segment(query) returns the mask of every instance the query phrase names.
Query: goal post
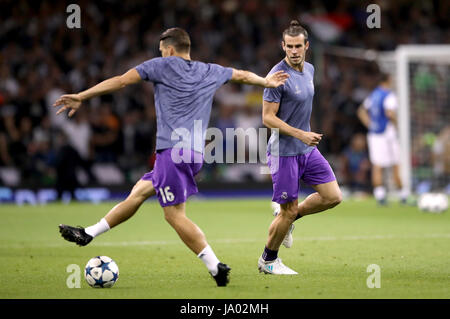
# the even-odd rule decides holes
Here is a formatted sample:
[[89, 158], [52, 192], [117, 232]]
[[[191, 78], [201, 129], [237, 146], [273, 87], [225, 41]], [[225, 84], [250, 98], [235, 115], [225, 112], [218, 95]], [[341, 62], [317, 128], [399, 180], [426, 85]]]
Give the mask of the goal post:
[[[432, 191], [450, 192], [450, 45], [399, 45], [394, 51], [380, 51], [330, 45], [325, 45], [318, 51], [321, 55], [314, 55], [315, 63], [319, 66], [318, 75], [320, 80], [326, 70], [325, 61], [333, 61], [337, 58], [354, 60], [356, 64], [364, 63], [377, 65], [381, 71], [393, 75], [394, 89], [398, 98], [398, 131], [401, 150], [401, 173], [404, 186], [410, 193]], [[440, 151], [439, 159], [434, 155]], [[441, 133], [449, 131], [447, 135]]]
[[[410, 192], [413, 191], [413, 186], [418, 186], [413, 184], [412, 152], [411, 148], [413, 140], [411, 122], [412, 113], [411, 108], [411, 63], [439, 65], [444, 68], [444, 81], [449, 81], [450, 51], [450, 45], [401, 45], [396, 49], [395, 56], [396, 89], [399, 103], [398, 118], [399, 134], [401, 149], [401, 171], [404, 185]], [[442, 102], [444, 106], [444, 121], [450, 121], [450, 103], [447, 83], [441, 83], [441, 89], [446, 99]], [[438, 183], [437, 185], [430, 185], [430, 188], [436, 187], [439, 188], [448, 186]], [[448, 183], [448, 176], [444, 176], [444, 183]], [[421, 183], [419, 178], [415, 183]], [[448, 172], [442, 172], [446, 175]], [[437, 110], [429, 110], [432, 112]], [[421, 132], [426, 134], [428, 132]], [[449, 161], [450, 159], [443, 159]]]

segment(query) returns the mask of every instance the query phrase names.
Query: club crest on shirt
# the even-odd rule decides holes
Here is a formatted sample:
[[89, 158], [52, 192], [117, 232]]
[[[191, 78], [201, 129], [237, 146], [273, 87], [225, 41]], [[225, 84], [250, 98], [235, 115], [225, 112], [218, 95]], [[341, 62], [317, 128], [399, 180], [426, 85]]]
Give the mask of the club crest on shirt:
[[301, 92], [300, 87], [299, 89], [298, 85], [295, 85], [295, 94], [300, 94]]

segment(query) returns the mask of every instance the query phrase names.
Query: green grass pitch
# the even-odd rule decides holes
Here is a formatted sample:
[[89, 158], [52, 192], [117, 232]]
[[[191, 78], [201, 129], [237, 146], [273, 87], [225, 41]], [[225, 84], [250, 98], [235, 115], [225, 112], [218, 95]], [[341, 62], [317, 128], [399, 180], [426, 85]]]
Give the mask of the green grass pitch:
[[[98, 221], [116, 203], [88, 204], [84, 203], [54, 204], [43, 206], [0, 206], [0, 299], [20, 298], [89, 298], [202, 299], [262, 299], [369, 298], [450, 298], [450, 216], [448, 211], [441, 214], [426, 214], [413, 207], [393, 203], [389, 206], [378, 208], [373, 200], [358, 201], [348, 200], [332, 210], [300, 219], [296, 223], [293, 248], [287, 249], [281, 246], [279, 254], [285, 264], [299, 272], [298, 276], [271, 276], [258, 273], [257, 260], [263, 250], [271, 220], [270, 199], [264, 200], [226, 200], [190, 201], [187, 205], [187, 215], [201, 227], [219, 259], [232, 267], [230, 284], [226, 287], [217, 287], [201, 261], [185, 246], [164, 219], [162, 210], [156, 202], [145, 203], [134, 217], [118, 227], [98, 237], [86, 247], [79, 247], [62, 239], [57, 228], [60, 223], [88, 226]], [[95, 289], [88, 286], [82, 274], [88, 259], [98, 255], [107, 255], [116, 261], [120, 269], [119, 280], [112, 289]], [[71, 263], [81, 267], [81, 288], [68, 288], [66, 282], [69, 275], [67, 268]], [[380, 288], [367, 288], [367, 278], [372, 274], [366, 270], [371, 263], [380, 266]]]

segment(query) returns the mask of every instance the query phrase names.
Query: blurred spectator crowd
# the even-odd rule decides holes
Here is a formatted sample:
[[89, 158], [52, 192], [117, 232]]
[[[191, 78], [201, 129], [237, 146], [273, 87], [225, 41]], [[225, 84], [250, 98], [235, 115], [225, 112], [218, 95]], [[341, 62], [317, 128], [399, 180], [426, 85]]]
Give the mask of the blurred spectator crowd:
[[[185, 28], [192, 38], [192, 59], [250, 70], [263, 76], [284, 56], [280, 46], [281, 34], [291, 19], [298, 19], [310, 32], [310, 48], [307, 60], [316, 65], [315, 96], [313, 110], [312, 129], [325, 135], [320, 148], [335, 169], [341, 182], [358, 190], [369, 190], [370, 182], [364, 129], [355, 115], [357, 107], [375, 85], [374, 66], [367, 62], [330, 55], [318, 49], [326, 44], [381, 50], [393, 50], [398, 44], [419, 43], [450, 43], [450, 31], [448, 24], [449, 1], [443, 1], [316, 1], [201, 0], [133, 1], [76, 1], [81, 9], [81, 29], [69, 29], [66, 25], [68, 1], [46, 1], [6, 0], [0, 2], [0, 170], [0, 183], [13, 185], [50, 186], [98, 183], [102, 184], [133, 183], [145, 172], [151, 170], [155, 139], [155, 116], [151, 84], [141, 84], [86, 102], [73, 119], [55, 115], [53, 104], [61, 94], [79, 92], [105, 79], [122, 73], [146, 60], [159, 55], [158, 40], [160, 33], [169, 27], [178, 26]], [[262, 89], [228, 83], [218, 91], [215, 98], [210, 126], [223, 130], [228, 127], [262, 127], [261, 116]], [[206, 165], [202, 178], [206, 180], [258, 180], [250, 169], [242, 174], [231, 174], [232, 166]], [[367, 29], [367, 6], [374, 2], [381, 6], [381, 29]]]

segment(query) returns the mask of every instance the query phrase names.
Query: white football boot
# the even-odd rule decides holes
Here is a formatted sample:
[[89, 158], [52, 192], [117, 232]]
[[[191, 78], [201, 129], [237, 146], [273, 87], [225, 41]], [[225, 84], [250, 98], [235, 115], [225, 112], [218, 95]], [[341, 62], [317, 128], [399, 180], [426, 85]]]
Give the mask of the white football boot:
[[266, 274], [283, 275], [292, 275], [299, 274], [283, 264], [280, 258], [278, 258], [272, 261], [265, 261], [261, 256], [258, 261], [258, 268], [259, 272], [262, 272]]
[[[296, 226], [292, 223], [289, 228], [288, 232], [285, 237], [282, 243], [286, 248], [290, 248], [292, 246], [293, 242], [293, 238], [292, 233], [295, 227]], [[271, 205], [273, 211], [273, 215], [276, 216], [279, 214], [280, 210], [280, 204], [276, 203], [277, 202], [272, 202]]]

